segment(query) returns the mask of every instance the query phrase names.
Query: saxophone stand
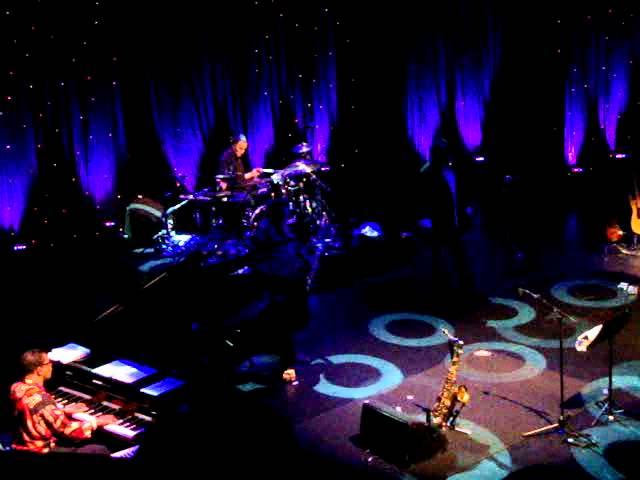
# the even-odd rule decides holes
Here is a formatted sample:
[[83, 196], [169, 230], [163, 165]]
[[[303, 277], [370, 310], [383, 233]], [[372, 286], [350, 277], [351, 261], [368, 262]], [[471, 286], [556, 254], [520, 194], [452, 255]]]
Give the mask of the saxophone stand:
[[456, 422], [459, 415], [462, 410], [466, 405], [466, 403], [462, 403], [458, 409], [454, 411], [451, 417], [448, 422], [448, 429], [462, 433], [468, 436], [472, 436], [472, 432], [473, 431], [456, 426]]
[[[449, 430], [458, 432], [470, 436], [471, 436], [473, 431], [456, 426], [456, 421], [461, 411], [466, 404], [462, 404], [460, 408], [454, 411], [452, 415], [447, 422], [445, 427], [441, 427], [442, 430]], [[431, 409], [425, 409], [426, 413], [426, 425], [432, 426], [431, 415]]]
[[565, 414], [564, 383], [564, 355], [563, 334], [564, 318], [568, 319], [573, 323], [577, 322], [571, 316], [556, 307], [545, 299], [540, 295], [524, 289], [518, 289], [519, 294], [522, 296], [526, 294], [542, 304], [552, 311], [552, 315], [557, 318], [558, 324], [559, 357], [560, 379], [560, 415], [556, 423], [530, 431], [521, 434], [524, 437], [529, 437], [541, 434], [550, 433], [561, 433], [564, 437], [563, 441], [575, 446], [585, 447], [598, 445], [591, 438], [590, 434], [584, 434], [573, 429], [569, 424], [569, 416]]

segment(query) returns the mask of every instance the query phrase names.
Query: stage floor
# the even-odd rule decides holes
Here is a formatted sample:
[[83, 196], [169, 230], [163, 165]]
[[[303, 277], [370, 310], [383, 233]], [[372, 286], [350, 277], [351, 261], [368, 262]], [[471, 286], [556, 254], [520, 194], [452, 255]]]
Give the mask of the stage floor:
[[[278, 312], [283, 318], [265, 318], [261, 286], [244, 273], [203, 276], [187, 268], [148, 300], [129, 301], [128, 327], [112, 317], [95, 321], [95, 315], [111, 304], [104, 299], [91, 315], [70, 314], [69, 325], [82, 325], [76, 333], [43, 327], [38, 335], [14, 325], [15, 349], [33, 340], [98, 342], [101, 349], [145, 358], [188, 378], [188, 393], [181, 414], [158, 420], [159, 431], [140, 449], [141, 462], [198, 462], [220, 472], [232, 470], [239, 478], [266, 471], [285, 477], [333, 474], [342, 478], [538, 478], [545, 474], [569, 474], [574, 478], [632, 478], [634, 454], [640, 452], [640, 343], [637, 296], [621, 289], [620, 284], [640, 285], [640, 259], [582, 238], [579, 218], [566, 214], [560, 236], [507, 238], [479, 218], [458, 236], [444, 239], [418, 227], [373, 238], [354, 238], [342, 251], [320, 257], [307, 300], [308, 313], [296, 307]], [[467, 385], [472, 398], [457, 423], [471, 434], [447, 431], [448, 447], [444, 452], [399, 462], [408, 447], [396, 434], [412, 422], [422, 422], [435, 401], [449, 372], [447, 339], [440, 329], [445, 328], [465, 342], [454, 383]], [[593, 426], [608, 376], [608, 348], [605, 342], [581, 354], [574, 349], [575, 336], [602, 322], [620, 322], [626, 312], [630, 318], [614, 338], [614, 399], [624, 411], [612, 423], [603, 419]], [[564, 410], [571, 428], [592, 437], [593, 445], [569, 444], [561, 431], [525, 437], [521, 435], [557, 422], [561, 414], [559, 318], [563, 318]], [[388, 449], [374, 451], [360, 433], [363, 403], [372, 402], [396, 414], [375, 416], [366, 427], [388, 441]], [[292, 325], [297, 379], [292, 383], [281, 380], [281, 353]], [[57, 305], [74, 305], [56, 297]], [[136, 317], [145, 327], [134, 326]]]

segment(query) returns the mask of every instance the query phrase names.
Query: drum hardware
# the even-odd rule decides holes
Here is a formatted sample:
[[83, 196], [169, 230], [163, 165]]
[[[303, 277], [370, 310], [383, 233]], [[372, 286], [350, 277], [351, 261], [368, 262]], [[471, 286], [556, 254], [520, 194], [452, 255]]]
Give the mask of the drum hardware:
[[[258, 230], [269, 236], [271, 228], [282, 226], [293, 227], [301, 241], [305, 241], [319, 234], [329, 222], [330, 213], [323, 195], [329, 188], [314, 174], [327, 170], [323, 165], [304, 159], [299, 159], [283, 169], [263, 169], [261, 173], [265, 175], [245, 184], [234, 186], [235, 177], [228, 175], [216, 175], [216, 180], [229, 183], [229, 188], [221, 191], [214, 188], [206, 188], [195, 192], [178, 195], [179, 203], [168, 209], [162, 218], [165, 235], [180, 233], [204, 234], [227, 233], [240, 238], [254, 235]], [[263, 226], [268, 230], [260, 230]]]

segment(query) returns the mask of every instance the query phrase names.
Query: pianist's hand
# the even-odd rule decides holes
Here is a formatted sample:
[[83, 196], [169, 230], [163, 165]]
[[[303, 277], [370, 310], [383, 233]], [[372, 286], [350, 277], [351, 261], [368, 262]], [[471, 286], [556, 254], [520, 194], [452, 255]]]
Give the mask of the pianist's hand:
[[99, 427], [115, 423], [117, 423], [119, 420], [116, 416], [107, 414], [108, 415], [101, 415], [96, 417], [97, 424]]
[[88, 408], [86, 404], [79, 402], [80, 403], [76, 403], [70, 404], [64, 407], [64, 412], [69, 415], [73, 415], [75, 413], [84, 412], [88, 410]]

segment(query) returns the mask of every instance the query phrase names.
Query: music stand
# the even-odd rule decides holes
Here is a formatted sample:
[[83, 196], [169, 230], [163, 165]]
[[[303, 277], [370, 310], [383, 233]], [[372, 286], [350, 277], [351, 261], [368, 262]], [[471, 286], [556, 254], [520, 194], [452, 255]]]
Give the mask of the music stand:
[[568, 423], [569, 419], [565, 412], [564, 389], [564, 356], [563, 333], [564, 319], [567, 319], [573, 323], [577, 323], [575, 319], [549, 302], [539, 294], [534, 293], [529, 290], [518, 288], [520, 295], [526, 294], [541, 304], [548, 308], [552, 312], [552, 316], [558, 320], [559, 361], [560, 377], [560, 415], [557, 422], [553, 424], [527, 432], [522, 433], [523, 438], [550, 432], [563, 434], [567, 437], [563, 440], [574, 445], [583, 446], [595, 445], [596, 443], [591, 439], [590, 435], [581, 433], [573, 429]]
[[608, 344], [608, 388], [606, 398], [595, 403], [596, 405], [601, 406], [601, 410], [591, 425], [595, 426], [605, 414], [608, 421], [615, 421], [615, 415], [624, 412], [615, 403], [613, 397], [613, 339], [631, 319], [631, 311], [627, 307], [623, 312], [599, 325], [585, 332], [579, 336], [576, 342], [576, 350], [583, 352], [591, 349], [595, 346], [605, 342]]

